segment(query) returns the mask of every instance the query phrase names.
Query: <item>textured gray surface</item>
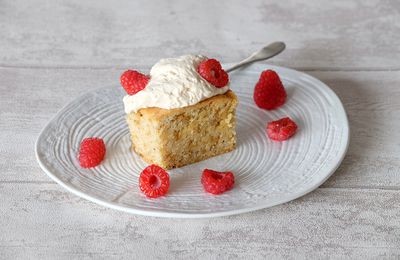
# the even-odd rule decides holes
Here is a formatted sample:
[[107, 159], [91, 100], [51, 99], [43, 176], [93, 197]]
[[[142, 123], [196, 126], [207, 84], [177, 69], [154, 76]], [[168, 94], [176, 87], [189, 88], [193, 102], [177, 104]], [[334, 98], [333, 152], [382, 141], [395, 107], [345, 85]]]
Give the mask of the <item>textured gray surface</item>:
[[[329, 258], [398, 259], [400, 255], [400, 122], [398, 114], [400, 110], [400, 3], [396, 1], [280, 1], [254, 1], [245, 4], [238, 1], [119, 1], [38, 1], [34, 2], [14, 1], [0, 1], [0, 213], [0, 259], [83, 259], [158, 258], [185, 259], [194, 256], [204, 259], [253, 258]], [[118, 75], [128, 66], [147, 68], [161, 57], [197, 52], [217, 57], [226, 62], [239, 60], [265, 43], [283, 39], [289, 48], [270, 63], [302, 69], [329, 84], [342, 100], [349, 116], [351, 135], [349, 151], [341, 167], [327, 182], [314, 192], [291, 203], [243, 215], [213, 219], [195, 220], [173, 220], [134, 216], [103, 208], [70, 194], [54, 183], [41, 171], [34, 158], [33, 149], [37, 135], [49, 119], [65, 104], [87, 90], [117, 84]]]
[[39, 65], [44, 66], [86, 66], [103, 67], [115, 66], [122, 67], [135, 64], [152, 64], [160, 58], [193, 52], [199, 52], [220, 58], [225, 62], [235, 61], [255, 50], [265, 43], [277, 40], [284, 40], [289, 46], [286, 52], [274, 59], [274, 63], [298, 67], [327, 68], [399, 68], [400, 43], [400, 4], [397, 0], [319, 1], [302, 1], [298, 0], [282, 1], [268, 1], [258, 0], [248, 3], [241, 1], [200, 1], [196, 0], [164, 1], [85, 1], [49, 0], [30, 1], [16, 0], [14, 1], [0, 1], [0, 28], [1, 32], [0, 47], [1, 64], [17, 66]]
[[[279, 206], [246, 214], [220, 218], [191, 220], [163, 219], [130, 215], [116, 211], [106, 209], [72, 195], [56, 184], [32, 184], [21, 183], [12, 185], [2, 185], [3, 202], [0, 212], [7, 225], [0, 226], [1, 234], [0, 238], [2, 254], [11, 259], [19, 258], [56, 259], [60, 258], [95, 259], [125, 258], [130, 259], [188, 259], [194, 256], [201, 259], [225, 259], [240, 258], [244, 259], [287, 258], [295, 259], [358, 258], [368, 259], [382, 257], [395, 259], [400, 253], [400, 231], [399, 227], [400, 209], [397, 191], [322, 188], [298, 200]], [[16, 201], [16, 194], [23, 198]]]

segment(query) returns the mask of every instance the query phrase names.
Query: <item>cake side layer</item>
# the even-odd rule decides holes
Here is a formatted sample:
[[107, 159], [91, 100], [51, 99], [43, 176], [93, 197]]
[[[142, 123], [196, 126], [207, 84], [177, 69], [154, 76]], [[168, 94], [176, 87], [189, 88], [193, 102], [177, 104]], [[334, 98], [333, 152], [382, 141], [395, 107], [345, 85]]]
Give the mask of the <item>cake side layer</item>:
[[140, 155], [145, 161], [149, 163], [153, 163], [162, 161], [162, 155], [160, 150], [161, 148], [159, 144], [161, 143], [159, 132], [160, 130], [160, 126], [159, 121], [155, 120], [151, 118], [144, 117], [138, 113], [131, 113], [127, 115], [127, 121], [130, 132], [132, 147], [136, 153]]
[[215, 96], [205, 100], [195, 105], [182, 108], [168, 110], [157, 108], [148, 108], [142, 109], [135, 113], [129, 113], [127, 119], [131, 134], [132, 145], [134, 149], [145, 161], [156, 164], [167, 169], [179, 167], [196, 162], [224, 153], [231, 151], [236, 147], [235, 114], [235, 110], [238, 102], [237, 98], [231, 90], [224, 94]]

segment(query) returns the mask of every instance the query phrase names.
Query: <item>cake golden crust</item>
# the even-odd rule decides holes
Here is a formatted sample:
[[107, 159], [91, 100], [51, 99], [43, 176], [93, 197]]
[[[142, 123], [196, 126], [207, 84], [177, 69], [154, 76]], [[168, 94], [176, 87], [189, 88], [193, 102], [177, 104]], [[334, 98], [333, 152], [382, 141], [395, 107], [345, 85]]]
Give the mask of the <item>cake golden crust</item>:
[[237, 103], [237, 98], [233, 91], [229, 90], [225, 93], [220, 95], [217, 95], [202, 101], [194, 105], [181, 108], [171, 109], [166, 109], [154, 107], [150, 108], [144, 108], [140, 109], [137, 113], [141, 114], [150, 118], [157, 120], [165, 116], [171, 116], [169, 115], [179, 114], [184, 112], [188, 109], [197, 109], [205, 106], [209, 106], [211, 104], [216, 102], [217, 103], [221, 102], [224, 103], [228, 100], [234, 100], [235, 103]]
[[146, 162], [156, 164], [166, 169], [179, 167], [206, 159], [217, 155], [231, 151], [235, 148], [236, 144], [235, 117], [235, 110], [238, 102], [235, 94], [229, 90], [224, 94], [218, 95], [205, 100], [194, 105], [182, 108], [173, 109], [151, 108], [144, 108], [136, 112], [128, 113], [127, 120], [131, 134], [131, 139], [133, 148]]

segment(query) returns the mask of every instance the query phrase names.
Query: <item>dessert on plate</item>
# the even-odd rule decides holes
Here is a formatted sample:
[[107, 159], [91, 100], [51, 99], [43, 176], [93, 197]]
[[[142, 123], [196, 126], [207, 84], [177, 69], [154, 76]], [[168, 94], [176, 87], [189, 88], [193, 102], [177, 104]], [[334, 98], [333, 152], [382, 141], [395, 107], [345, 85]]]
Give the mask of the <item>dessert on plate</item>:
[[121, 77], [121, 83], [128, 93], [123, 99], [127, 121], [131, 136], [132, 147], [146, 162], [159, 165], [163, 168], [168, 169], [179, 167], [196, 162], [231, 151], [236, 148], [235, 112], [238, 101], [236, 96], [229, 88], [229, 80], [228, 75], [221, 67], [218, 61], [199, 55], [187, 55], [176, 58], [162, 59], [152, 67], [149, 77], [134, 71], [126, 71]]

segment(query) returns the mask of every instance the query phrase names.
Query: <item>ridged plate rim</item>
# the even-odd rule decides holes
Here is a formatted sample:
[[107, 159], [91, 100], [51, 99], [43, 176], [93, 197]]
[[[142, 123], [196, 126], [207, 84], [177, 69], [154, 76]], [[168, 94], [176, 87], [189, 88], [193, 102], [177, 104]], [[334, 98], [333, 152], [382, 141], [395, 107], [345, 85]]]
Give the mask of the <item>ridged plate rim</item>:
[[[251, 66], [260, 70], [267, 68], [280, 71], [286, 74], [304, 77], [311, 81], [314, 81], [321, 89], [326, 94], [335, 102], [338, 117], [342, 120], [344, 131], [344, 141], [341, 146], [339, 154], [334, 158], [331, 169], [319, 175], [320, 179], [316, 182], [305, 189], [276, 200], [270, 202], [262, 203], [249, 207], [245, 207], [232, 210], [221, 211], [212, 213], [190, 213], [168, 212], [161, 210], [144, 210], [120, 205], [116, 203], [99, 198], [81, 191], [69, 183], [62, 180], [48, 168], [40, 155], [40, 143], [43, 139], [45, 134], [53, 121], [62, 115], [64, 111], [70, 104], [74, 103], [74, 100], [63, 107], [48, 123], [42, 130], [39, 135], [35, 144], [35, 155], [40, 166], [47, 175], [53, 180], [67, 190], [76, 195], [83, 198], [103, 206], [133, 214], [158, 217], [179, 218], [195, 218], [216, 217], [232, 215], [244, 213], [279, 205], [299, 198], [314, 190], [324, 183], [336, 170], [340, 165], [344, 158], [348, 148], [350, 131], [346, 113], [342, 103], [335, 93], [325, 84], [316, 78], [302, 72], [283, 67], [263, 64], [256, 64]], [[93, 90], [81, 95], [83, 96], [97, 90]], [[227, 67], [231, 64], [225, 64]]]

